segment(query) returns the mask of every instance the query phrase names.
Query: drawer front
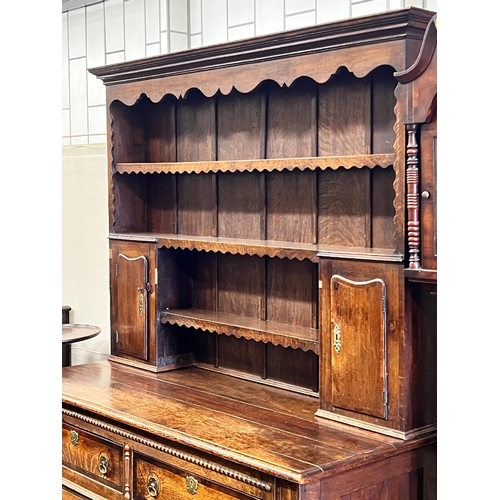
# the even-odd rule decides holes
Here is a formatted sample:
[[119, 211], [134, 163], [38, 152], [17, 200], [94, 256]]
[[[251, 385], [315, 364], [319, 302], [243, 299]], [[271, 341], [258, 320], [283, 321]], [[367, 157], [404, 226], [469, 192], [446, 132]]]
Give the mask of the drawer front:
[[122, 448], [119, 444], [113, 442], [102, 438], [75, 427], [63, 423], [62, 432], [62, 461], [63, 465], [90, 478], [116, 490], [123, 491], [123, 470], [122, 459], [123, 455]]
[[271, 493], [263, 491], [239, 481], [235, 481], [220, 474], [220, 481], [214, 480], [212, 474], [210, 479], [200, 474], [194, 474], [186, 470], [136, 454], [134, 461], [134, 500], [190, 500], [194, 497], [199, 500], [230, 500], [234, 499], [247, 500], [260, 498], [269, 499], [273, 498]]
[[83, 496], [75, 492], [69, 490], [63, 489], [62, 492], [62, 500], [89, 500], [87, 496]]

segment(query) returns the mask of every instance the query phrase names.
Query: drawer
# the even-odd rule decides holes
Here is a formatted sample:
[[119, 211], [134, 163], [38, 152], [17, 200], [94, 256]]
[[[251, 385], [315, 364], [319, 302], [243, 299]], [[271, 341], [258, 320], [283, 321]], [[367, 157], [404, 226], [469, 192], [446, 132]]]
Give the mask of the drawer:
[[205, 474], [196, 474], [186, 469], [155, 460], [137, 453], [135, 453], [133, 471], [134, 477], [134, 500], [190, 500], [194, 497], [202, 500], [230, 500], [237, 499], [242, 500], [259, 499], [270, 500], [274, 497], [272, 492], [233, 477], [212, 472]]
[[88, 500], [88, 497], [83, 496], [75, 492], [69, 490], [63, 489], [62, 490], [62, 500]]
[[119, 491], [123, 491], [123, 450], [121, 445], [88, 432], [73, 426], [63, 423], [62, 432], [62, 465], [91, 479], [93, 483], [97, 482]]

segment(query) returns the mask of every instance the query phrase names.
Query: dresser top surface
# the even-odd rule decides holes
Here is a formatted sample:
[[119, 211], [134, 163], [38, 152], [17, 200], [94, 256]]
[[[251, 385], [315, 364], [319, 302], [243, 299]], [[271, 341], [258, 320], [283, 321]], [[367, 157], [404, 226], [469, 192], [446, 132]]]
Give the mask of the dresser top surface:
[[296, 482], [305, 482], [309, 478], [333, 469], [340, 471], [402, 452], [422, 444], [424, 440], [404, 441], [321, 419], [314, 415], [318, 405], [318, 399], [196, 368], [182, 369], [158, 374], [110, 362], [104, 362], [66, 367], [62, 371], [62, 401], [64, 405], [102, 418], [111, 419], [115, 424], [130, 426], [153, 437], [165, 439]]

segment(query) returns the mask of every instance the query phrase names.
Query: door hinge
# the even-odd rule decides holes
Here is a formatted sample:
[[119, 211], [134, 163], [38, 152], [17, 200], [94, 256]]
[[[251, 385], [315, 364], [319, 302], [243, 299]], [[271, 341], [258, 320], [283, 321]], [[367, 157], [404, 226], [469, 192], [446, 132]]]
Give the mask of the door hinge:
[[146, 284], [146, 291], [149, 293], [153, 292], [152, 291], [152, 287], [150, 283], [148, 281]]
[[383, 392], [383, 406], [386, 407], [387, 407], [388, 403], [388, 393], [386, 389], [384, 389]]
[[118, 277], [118, 264], [116, 264], [115, 267], [115, 276]]
[[119, 341], [119, 332], [117, 331], [115, 331], [115, 342], [118, 343]]

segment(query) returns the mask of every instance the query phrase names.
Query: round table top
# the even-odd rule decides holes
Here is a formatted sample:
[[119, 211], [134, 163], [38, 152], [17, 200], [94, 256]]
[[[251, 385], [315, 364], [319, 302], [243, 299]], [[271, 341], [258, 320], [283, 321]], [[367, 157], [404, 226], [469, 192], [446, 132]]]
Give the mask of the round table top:
[[92, 338], [96, 336], [101, 332], [101, 328], [95, 326], [83, 324], [62, 324], [62, 344], [65, 344], [83, 341]]

